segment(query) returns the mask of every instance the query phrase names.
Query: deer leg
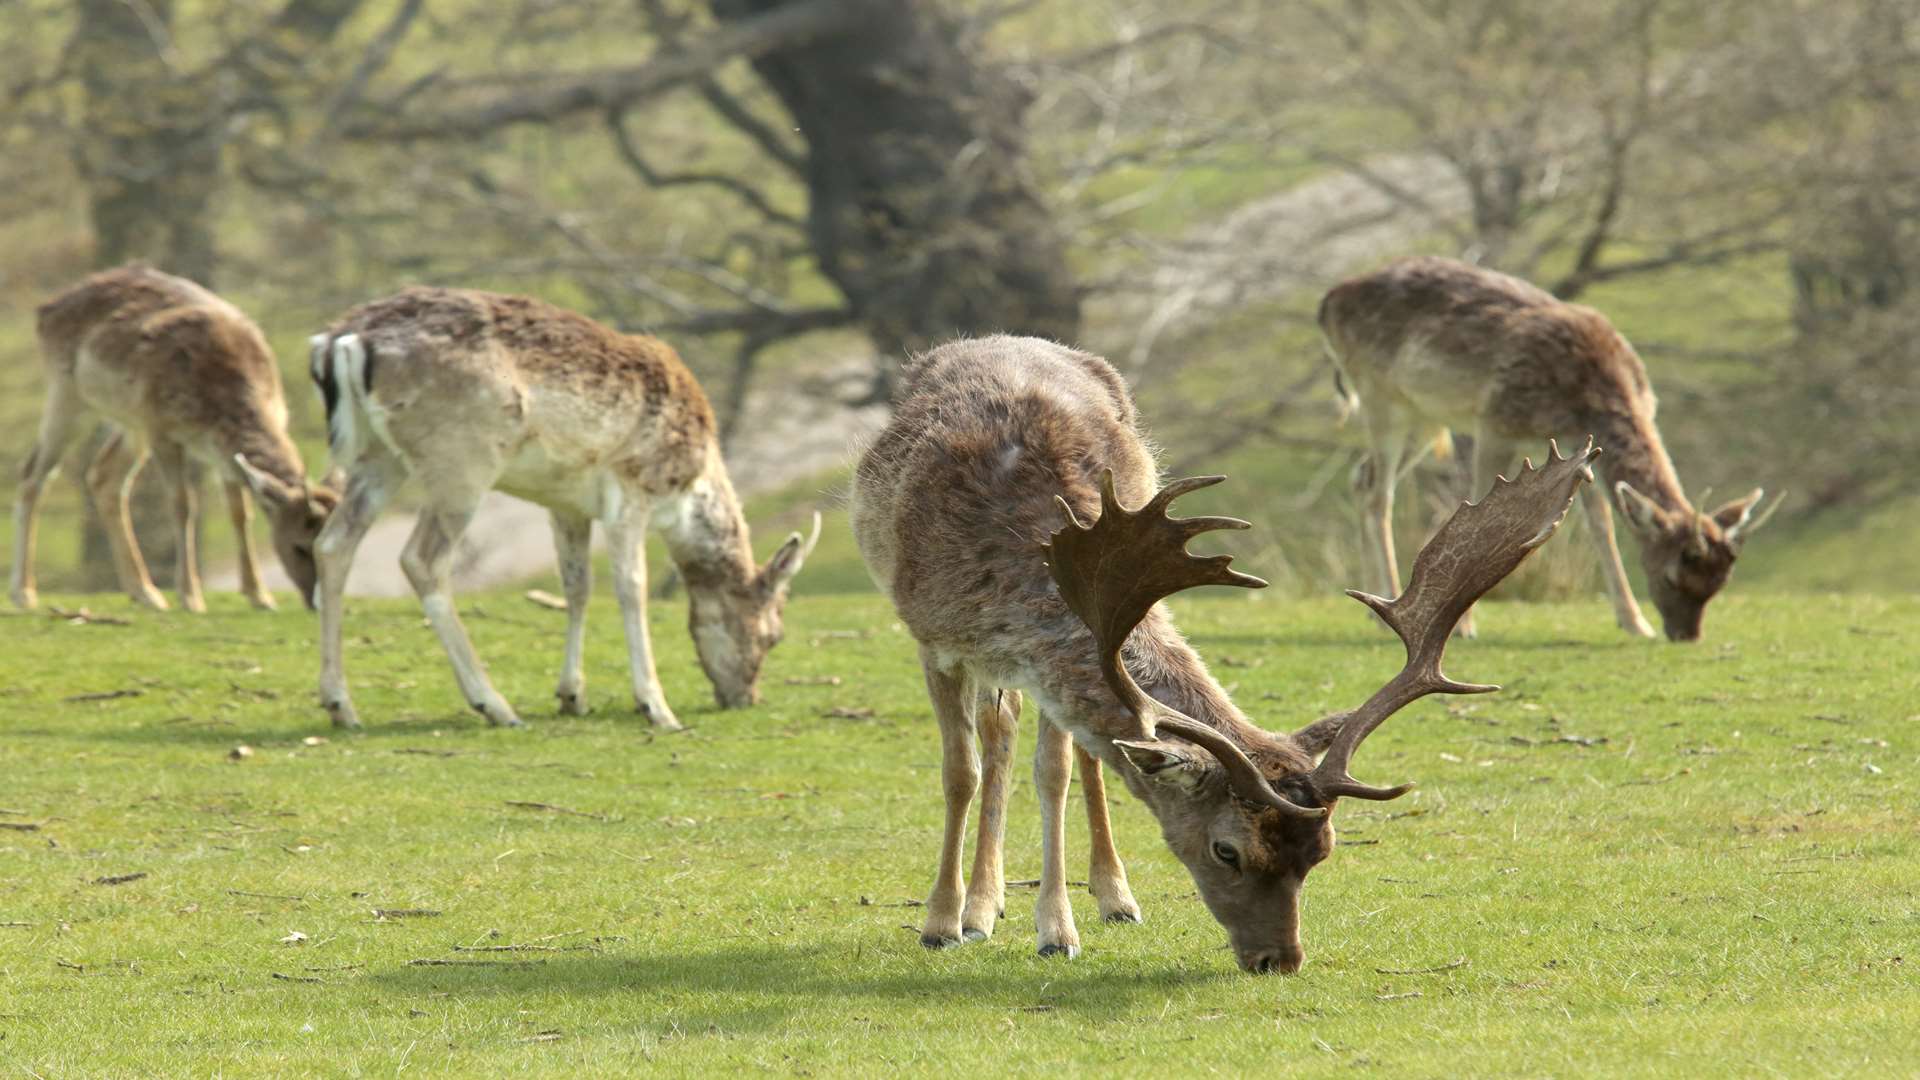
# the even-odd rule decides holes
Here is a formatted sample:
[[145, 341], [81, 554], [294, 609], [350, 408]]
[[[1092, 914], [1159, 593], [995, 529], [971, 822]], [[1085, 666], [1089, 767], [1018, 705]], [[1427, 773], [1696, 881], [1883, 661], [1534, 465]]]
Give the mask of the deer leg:
[[176, 537], [176, 584], [182, 609], [195, 613], [204, 613], [206, 609], [200, 574], [197, 540], [199, 512], [199, 492], [183, 447], [175, 443], [162, 442], [155, 446], [154, 461], [172, 496]]
[[591, 569], [590, 552], [591, 518], [554, 509], [550, 515], [560, 574], [567, 604], [567, 626], [563, 666], [556, 692], [559, 712], [566, 715], [584, 715], [589, 711], [583, 667], [585, 614], [591, 593]]
[[1036, 926], [1040, 956], [1064, 955], [1069, 958], [1078, 955], [1080, 944], [1068, 896], [1065, 867], [1065, 806], [1071, 771], [1070, 737], [1064, 729], [1051, 724], [1043, 714], [1039, 727], [1034, 769], [1042, 832], [1042, 869], [1036, 904]]
[[1011, 761], [1021, 703], [1019, 691], [985, 691], [978, 695], [976, 706], [976, 727], [982, 762], [980, 813], [973, 866], [962, 917], [962, 934], [968, 942], [988, 939], [1005, 907], [1004, 850], [1005, 813], [1010, 787]]
[[1639, 637], [1652, 638], [1656, 636], [1655, 630], [1641, 612], [1633, 593], [1616, 541], [1610, 504], [1604, 485], [1588, 483], [1579, 489], [1589, 531], [1597, 548], [1606, 581], [1606, 585], [1618, 625], [1628, 633]]
[[15, 548], [10, 585], [10, 596], [16, 606], [26, 609], [37, 607], [37, 585], [34, 571], [39, 505], [46, 483], [55, 473], [73, 433], [75, 420], [83, 409], [78, 394], [70, 379], [55, 377], [44, 408], [38, 438], [22, 467], [13, 519]]
[[492, 686], [455, 609], [450, 586], [451, 572], [457, 542], [471, 521], [478, 496], [423, 509], [401, 556], [401, 567], [421, 599], [422, 606], [447, 655], [462, 693], [472, 709], [497, 726], [522, 726], [518, 716]]
[[967, 813], [979, 786], [981, 767], [975, 747], [974, 701], [969, 676], [961, 669], [942, 671], [929, 652], [922, 650], [922, 662], [929, 694], [942, 736], [942, 778], [946, 809], [945, 825], [936, 880], [927, 902], [921, 942], [927, 948], [942, 948], [960, 945], [965, 938], [962, 923], [965, 898], [961, 867]]
[[357, 469], [349, 479], [339, 505], [332, 511], [315, 542], [317, 577], [314, 600], [320, 624], [322, 660], [318, 692], [319, 700], [336, 727], [355, 728], [362, 726], [349, 696], [344, 672], [343, 651], [344, 589], [357, 548], [402, 480], [388, 460], [374, 460]]
[[[1517, 459], [1517, 448], [1514, 442], [1482, 426], [1475, 432], [1468, 502], [1483, 498], [1491, 491], [1497, 477]], [[1472, 638], [1478, 636], [1474, 609], [1470, 608], [1455, 626], [1453, 633], [1461, 638]]]
[[1141, 911], [1131, 892], [1123, 864], [1113, 843], [1102, 767], [1100, 762], [1075, 744], [1073, 750], [1079, 769], [1089, 825], [1090, 839], [1089, 889], [1096, 898], [1103, 920], [1112, 923], [1141, 923]]
[[1372, 563], [1373, 583], [1378, 595], [1388, 598], [1397, 597], [1400, 587], [1393, 531], [1393, 515], [1395, 491], [1407, 457], [1407, 426], [1383, 407], [1368, 412], [1368, 425], [1372, 451], [1363, 465], [1359, 484], [1362, 548]]
[[252, 505], [244, 483], [229, 477], [221, 481], [230, 519], [233, 525], [238, 546], [240, 590], [254, 608], [262, 610], [275, 610], [278, 606], [261, 577], [257, 552], [251, 531]]
[[650, 508], [643, 502], [629, 501], [617, 519], [605, 523], [614, 573], [614, 586], [623, 621], [628, 646], [633, 694], [637, 710], [659, 728], [669, 731], [683, 730], [683, 726], [668, 705], [661, 689], [652, 654], [645, 607], [647, 595], [647, 569], [645, 559], [645, 532]]
[[88, 469], [87, 481], [96, 512], [101, 519], [123, 588], [133, 600], [156, 610], [166, 610], [170, 605], [152, 582], [131, 526], [128, 502], [133, 484], [148, 455], [146, 445], [136, 443], [125, 431], [115, 430], [103, 445]]

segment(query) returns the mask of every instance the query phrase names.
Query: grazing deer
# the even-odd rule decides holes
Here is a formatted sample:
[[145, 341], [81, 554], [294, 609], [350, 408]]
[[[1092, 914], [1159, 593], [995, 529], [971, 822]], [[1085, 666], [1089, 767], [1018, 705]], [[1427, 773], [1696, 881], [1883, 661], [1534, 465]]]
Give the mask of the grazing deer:
[[[1595, 309], [1565, 302], [1517, 278], [1447, 259], [1414, 256], [1336, 286], [1323, 298], [1318, 319], [1345, 393], [1347, 408], [1362, 412], [1372, 453], [1362, 473], [1362, 541], [1383, 595], [1396, 593], [1399, 580], [1391, 525], [1395, 487], [1448, 428], [1473, 433], [1473, 492], [1486, 491], [1496, 473], [1514, 460], [1518, 444], [1593, 434], [1608, 451], [1601, 470], [1640, 544], [1641, 563], [1669, 639], [1697, 640], [1706, 603], [1722, 588], [1744, 543], [1779, 508], [1778, 498], [1758, 515], [1762, 488], [1705, 514], [1688, 502], [1654, 421], [1656, 403], [1644, 366], [1629, 342]], [[1581, 494], [1618, 623], [1632, 635], [1654, 636], [1636, 603], [1616, 545], [1606, 491], [1594, 486]], [[1471, 612], [1460, 631], [1472, 634]]]
[[329, 487], [309, 485], [300, 453], [287, 432], [288, 412], [274, 355], [257, 326], [237, 308], [193, 282], [135, 264], [92, 275], [37, 309], [37, 331], [49, 388], [37, 442], [24, 464], [14, 516], [15, 550], [10, 592], [14, 604], [29, 609], [38, 603], [34, 566], [39, 501], [81, 419], [96, 413], [115, 427], [87, 470], [87, 488], [105, 529], [120, 584], [135, 601], [163, 611], [169, 603], [154, 585], [131, 527], [127, 501], [136, 476], [151, 454], [172, 491], [177, 540], [177, 586], [182, 607], [194, 612], [205, 611], [196, 546], [199, 504], [189, 462], [200, 462], [221, 476], [239, 547], [241, 590], [256, 608], [273, 609], [275, 601], [262, 583], [250, 532], [249, 486], [266, 510], [282, 566], [307, 597], [316, 578], [312, 546], [338, 496]]
[[321, 702], [337, 726], [360, 726], [345, 683], [342, 655], [342, 594], [355, 550], [381, 509], [406, 478], [419, 478], [426, 499], [400, 559], [471, 706], [495, 725], [519, 725], [517, 715], [492, 686], [453, 607], [449, 581], [455, 548], [484, 493], [495, 488], [549, 508], [568, 611], [565, 656], [556, 694], [562, 714], [587, 712], [582, 660], [585, 610], [591, 591], [589, 545], [591, 522], [599, 520], [607, 536], [629, 651], [633, 693], [639, 711], [661, 728], [681, 728], [658, 684], [646, 623], [645, 530], [658, 524], [690, 595], [690, 622], [697, 653], [723, 708], [753, 704], [761, 663], [782, 634], [781, 614], [791, 581], [819, 537], [819, 515], [807, 540], [795, 532], [763, 567], [754, 564], [747, 527], [719, 450], [713, 414], [705, 394], [671, 348], [657, 338], [622, 334], [536, 299], [467, 290], [414, 288], [351, 310], [312, 340], [312, 373], [328, 406], [330, 451], [349, 477], [340, 508], [319, 538], [318, 606], [322, 625]]
[[[1069, 741], [1083, 756], [1084, 777], [1109, 767], [1149, 807], [1248, 971], [1293, 971], [1299, 967], [1298, 895], [1306, 873], [1333, 850], [1330, 810], [1339, 796], [1389, 800], [1409, 789], [1361, 785], [1347, 772], [1354, 750], [1389, 714], [1426, 693], [1482, 691], [1440, 675], [1441, 654], [1456, 618], [1552, 533], [1588, 470], [1593, 450], [1527, 472], [1454, 516], [1416, 560], [1413, 584], [1398, 601], [1362, 596], [1408, 643], [1408, 667], [1357, 710], [1322, 719], [1291, 735], [1258, 728], [1237, 709], [1157, 601], [1201, 583], [1257, 587], [1266, 583], [1229, 569], [1227, 556], [1191, 557], [1184, 544], [1204, 531], [1247, 526], [1231, 518], [1169, 519], [1171, 500], [1221, 478], [1187, 479], [1156, 489], [1154, 462], [1127, 389], [1115, 369], [1093, 356], [1037, 339], [993, 337], [943, 345], [909, 363], [896, 416], [858, 465], [851, 511], [855, 533], [869, 569], [915, 637], [942, 737], [947, 824], [921, 942], [936, 948], [989, 937], [1002, 905], [1001, 842], [1007, 751], [1022, 692], [1036, 699], [1041, 716], [1035, 770], [1042, 824], [1042, 868], [1036, 921], [1041, 955], [1073, 955], [1080, 945], [1066, 894], [1063, 841]], [[1090, 882], [1104, 917], [1139, 918], [1088, 784], [1095, 853]], [[970, 802], [978, 791], [983, 805], [971, 887], [961, 877], [961, 853]], [[987, 749], [984, 773], [972, 742]]]

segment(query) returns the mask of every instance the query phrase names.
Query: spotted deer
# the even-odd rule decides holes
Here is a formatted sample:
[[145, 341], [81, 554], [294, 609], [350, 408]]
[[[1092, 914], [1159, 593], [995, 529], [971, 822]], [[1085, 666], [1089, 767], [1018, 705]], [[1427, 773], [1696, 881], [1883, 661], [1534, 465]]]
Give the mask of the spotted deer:
[[[1354, 750], [1393, 712], [1424, 694], [1493, 690], [1454, 682], [1439, 673], [1441, 656], [1457, 616], [1553, 532], [1588, 470], [1593, 448], [1500, 483], [1479, 504], [1462, 508], [1419, 555], [1410, 588], [1394, 601], [1355, 593], [1402, 635], [1410, 656], [1405, 669], [1358, 709], [1318, 720], [1289, 735], [1257, 727], [1233, 703], [1158, 601], [1184, 588], [1205, 584], [1259, 587], [1266, 583], [1230, 569], [1228, 556], [1190, 556], [1185, 543], [1208, 530], [1248, 527], [1233, 518], [1169, 519], [1171, 500], [1222, 479], [1208, 476], [1157, 486], [1155, 464], [1128, 389], [1113, 368], [1097, 357], [1035, 338], [992, 337], [946, 344], [908, 363], [896, 415], [858, 464], [851, 510], [854, 531], [867, 566], [916, 640], [942, 742], [945, 829], [921, 939], [931, 949], [988, 938], [1004, 906], [1002, 835], [1010, 747], [1023, 695], [1039, 705], [1039, 734], [1033, 767], [1043, 830], [1036, 924], [1040, 954], [1073, 956], [1080, 945], [1065, 887], [1064, 812], [1072, 746], [1083, 770], [1095, 846], [1089, 882], [1104, 918], [1137, 922], [1139, 913], [1113, 849], [1097, 778], [1108, 768], [1149, 808], [1248, 972], [1295, 971], [1302, 961], [1298, 900], [1304, 877], [1334, 849], [1330, 812], [1339, 798], [1392, 799], [1411, 788], [1361, 785], [1348, 771]], [[970, 885], [960, 868], [967, 821], [976, 793], [982, 810]]]
[[790, 584], [820, 536], [817, 513], [810, 538], [792, 534], [764, 566], [755, 564], [742, 511], [720, 453], [709, 400], [673, 350], [656, 337], [623, 334], [536, 299], [467, 290], [414, 288], [349, 311], [311, 342], [312, 374], [328, 406], [330, 451], [349, 476], [341, 505], [318, 539], [319, 582], [315, 599], [323, 626], [319, 700], [337, 726], [360, 726], [345, 681], [342, 653], [343, 593], [354, 552], [375, 518], [406, 479], [418, 479], [424, 499], [400, 562], [451, 662], [469, 706], [495, 725], [518, 726], [521, 720], [491, 684], [454, 609], [449, 582], [455, 549], [484, 493], [494, 488], [548, 508], [569, 612], [558, 694], [560, 713], [587, 712], [583, 659], [585, 610], [591, 592], [590, 529], [597, 520], [606, 534], [629, 652], [633, 696], [640, 712], [662, 729], [681, 728], [659, 686], [646, 623], [645, 531], [658, 526], [690, 596], [690, 630], [719, 705], [739, 708], [757, 701], [760, 666], [782, 635], [781, 615]]
[[[1653, 630], [1638, 608], [1616, 544], [1607, 492], [1611, 491], [1639, 543], [1642, 567], [1668, 639], [1697, 640], [1706, 604], [1722, 589], [1744, 544], [1779, 508], [1778, 498], [1761, 511], [1762, 488], [1705, 513], [1688, 501], [1655, 423], [1655, 399], [1644, 365], [1631, 345], [1596, 309], [1565, 302], [1517, 278], [1441, 257], [1411, 257], [1333, 287], [1319, 307], [1319, 324], [1351, 409], [1363, 416], [1371, 454], [1361, 474], [1362, 537], [1375, 587], [1392, 596], [1400, 583], [1391, 524], [1396, 486], [1449, 428], [1473, 434], [1472, 492], [1484, 492], [1523, 444], [1593, 435], [1608, 452], [1601, 468], [1608, 486], [1583, 490], [1582, 501], [1619, 625], [1630, 634], [1651, 638]], [[1471, 612], [1459, 630], [1473, 633]]]
[[288, 412], [274, 355], [258, 327], [234, 306], [193, 282], [142, 265], [129, 265], [92, 275], [37, 309], [37, 334], [49, 388], [37, 440], [23, 467], [14, 514], [15, 551], [10, 596], [20, 608], [36, 607], [35, 551], [39, 502], [71, 439], [88, 416], [103, 417], [113, 429], [86, 471], [86, 485], [105, 530], [121, 587], [137, 602], [164, 611], [169, 603], [153, 583], [131, 526], [127, 501], [137, 475], [151, 455], [170, 490], [177, 538], [177, 588], [183, 609], [205, 611], [197, 548], [199, 499], [190, 464], [199, 462], [221, 477], [239, 548], [241, 590], [256, 608], [271, 609], [276, 603], [262, 582], [250, 530], [249, 486], [267, 513], [274, 545], [285, 570], [307, 596], [315, 579], [313, 544], [337, 498], [331, 487], [309, 483], [300, 452], [288, 433]]

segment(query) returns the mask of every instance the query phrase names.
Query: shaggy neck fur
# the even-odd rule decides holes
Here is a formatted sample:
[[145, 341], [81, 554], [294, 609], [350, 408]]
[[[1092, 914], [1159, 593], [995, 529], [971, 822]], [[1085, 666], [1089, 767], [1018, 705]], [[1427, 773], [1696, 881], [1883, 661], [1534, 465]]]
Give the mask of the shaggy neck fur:
[[1588, 425], [1604, 452], [1596, 461], [1609, 490], [1622, 480], [1666, 510], [1692, 514], [1693, 510], [1685, 495], [1672, 462], [1650, 417], [1610, 414], [1593, 417]]
[[708, 450], [708, 466], [679, 498], [675, 511], [661, 516], [662, 531], [670, 554], [690, 590], [704, 592], [743, 586], [752, 580], [757, 571], [750, 547], [748, 528], [716, 445]]

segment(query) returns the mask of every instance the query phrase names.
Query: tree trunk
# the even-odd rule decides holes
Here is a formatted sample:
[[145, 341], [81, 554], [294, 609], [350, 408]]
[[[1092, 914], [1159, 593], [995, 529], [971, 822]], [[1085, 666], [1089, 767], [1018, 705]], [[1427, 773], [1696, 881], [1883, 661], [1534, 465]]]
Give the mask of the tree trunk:
[[[172, 52], [173, 1], [80, 0], [75, 52], [85, 92], [85, 131], [80, 152], [95, 240], [95, 263], [103, 268], [138, 259], [212, 287], [216, 261], [211, 205], [219, 186], [223, 112], [212, 93], [213, 80], [178, 71]], [[132, 502], [133, 526], [155, 581], [166, 588], [174, 572], [176, 547], [170, 512], [158, 484], [143, 472]], [[105, 536], [90, 501], [82, 524], [80, 586], [91, 591], [118, 587]], [[78, 480], [101, 440], [98, 434], [82, 448], [87, 457], [71, 472]]]
[[[760, 56], [753, 65], [781, 99], [808, 141], [809, 239], [823, 271], [844, 292], [862, 325], [888, 360], [880, 389], [887, 391], [892, 367], [903, 355], [960, 334], [1007, 331], [1073, 341], [1080, 330], [1080, 296], [1056, 222], [1025, 170], [1024, 91], [968, 54], [956, 22], [933, 0], [847, 0], [864, 8], [856, 29]], [[793, 0], [712, 0], [713, 13], [723, 21], [749, 19], [784, 6]]]

